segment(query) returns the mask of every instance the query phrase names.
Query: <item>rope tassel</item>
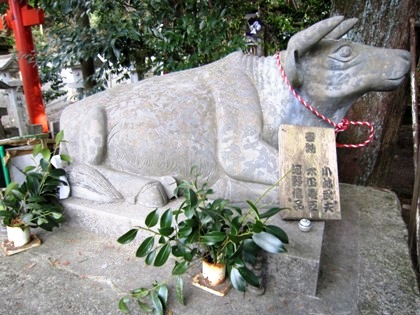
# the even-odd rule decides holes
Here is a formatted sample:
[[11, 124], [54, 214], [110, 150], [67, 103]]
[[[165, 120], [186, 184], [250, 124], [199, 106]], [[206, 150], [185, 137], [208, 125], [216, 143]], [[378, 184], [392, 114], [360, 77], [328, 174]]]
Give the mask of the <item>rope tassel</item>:
[[336, 143], [336, 147], [343, 148], [360, 148], [368, 145], [372, 141], [374, 134], [374, 130], [373, 126], [370, 122], [364, 121], [349, 121], [346, 117], [338, 124], [328, 118], [320, 113], [303, 99], [300, 96], [296, 91], [291, 85], [285, 73], [280, 61], [280, 52], [277, 52], [275, 56], [280, 73], [286, 84], [291, 92], [299, 101], [302, 104], [309, 110], [318, 117], [322, 119], [331, 125], [335, 128], [335, 133], [337, 134], [346, 130], [350, 125], [363, 126], [367, 126], [370, 132], [368, 137], [363, 143], [355, 144], [342, 144]]

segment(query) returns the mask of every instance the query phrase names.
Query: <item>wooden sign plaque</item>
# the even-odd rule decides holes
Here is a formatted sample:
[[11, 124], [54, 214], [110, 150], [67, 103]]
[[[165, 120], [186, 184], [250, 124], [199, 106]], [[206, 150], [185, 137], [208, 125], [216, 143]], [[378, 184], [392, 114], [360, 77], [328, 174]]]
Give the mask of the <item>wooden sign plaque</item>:
[[283, 219], [300, 219], [305, 218], [313, 220], [337, 220], [341, 219], [341, 214], [335, 138], [335, 134], [334, 129], [330, 128], [285, 125], [281, 125], [279, 129], [279, 167], [280, 177], [285, 176], [279, 185], [280, 195], [280, 207], [289, 208], [280, 212]]

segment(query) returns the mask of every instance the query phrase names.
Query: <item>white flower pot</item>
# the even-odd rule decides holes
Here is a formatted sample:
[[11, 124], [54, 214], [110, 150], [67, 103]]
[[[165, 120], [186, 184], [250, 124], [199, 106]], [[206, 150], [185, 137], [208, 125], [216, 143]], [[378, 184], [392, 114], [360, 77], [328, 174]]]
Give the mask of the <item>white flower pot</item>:
[[220, 284], [224, 282], [226, 277], [226, 265], [221, 263], [215, 264], [207, 262], [203, 260], [202, 263], [202, 274], [203, 278], [207, 281], [210, 286], [215, 286]]
[[16, 247], [20, 247], [30, 242], [30, 227], [24, 227], [23, 229], [20, 227], [11, 227], [7, 226], [7, 237], [9, 242], [13, 242], [13, 246]]

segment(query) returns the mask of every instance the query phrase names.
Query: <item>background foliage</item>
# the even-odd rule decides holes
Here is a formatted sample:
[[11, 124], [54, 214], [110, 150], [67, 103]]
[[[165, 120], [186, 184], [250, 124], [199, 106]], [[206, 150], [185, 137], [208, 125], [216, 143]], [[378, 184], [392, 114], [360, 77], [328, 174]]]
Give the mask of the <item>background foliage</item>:
[[264, 25], [262, 33], [264, 54], [273, 54], [276, 50], [284, 48], [290, 35], [329, 15], [329, 2], [317, 0], [302, 1], [268, 0], [247, 1], [225, 0], [95, 0], [87, 1], [77, 0], [63, 1], [41, 0], [32, 0], [27, 2], [44, 10], [46, 19], [41, 32], [35, 32], [38, 55], [38, 61], [44, 81], [53, 80], [55, 86], [59, 86], [56, 74], [62, 70], [81, 63], [87, 94], [102, 90], [112, 73], [120, 79], [127, 78], [132, 71], [137, 73], [140, 79], [149, 71], [156, 73], [177, 71], [206, 64], [221, 58], [231, 52], [239, 49], [246, 50], [245, 33], [248, 29], [246, 14], [259, 12], [259, 16]]

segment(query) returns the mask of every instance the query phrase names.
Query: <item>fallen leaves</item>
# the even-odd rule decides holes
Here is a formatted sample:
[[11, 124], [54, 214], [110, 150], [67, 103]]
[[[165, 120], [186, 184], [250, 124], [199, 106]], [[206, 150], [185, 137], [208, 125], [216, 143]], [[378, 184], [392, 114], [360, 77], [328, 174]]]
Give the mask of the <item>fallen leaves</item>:
[[26, 266], [26, 269], [31, 269], [38, 263], [33, 262], [35, 263], [32, 263]]
[[61, 261], [58, 259], [54, 259], [50, 257], [49, 259], [48, 257], [48, 261], [49, 261], [51, 266], [56, 267], [58, 266], [56, 265], [66, 266], [70, 265], [70, 261], [67, 260]]

